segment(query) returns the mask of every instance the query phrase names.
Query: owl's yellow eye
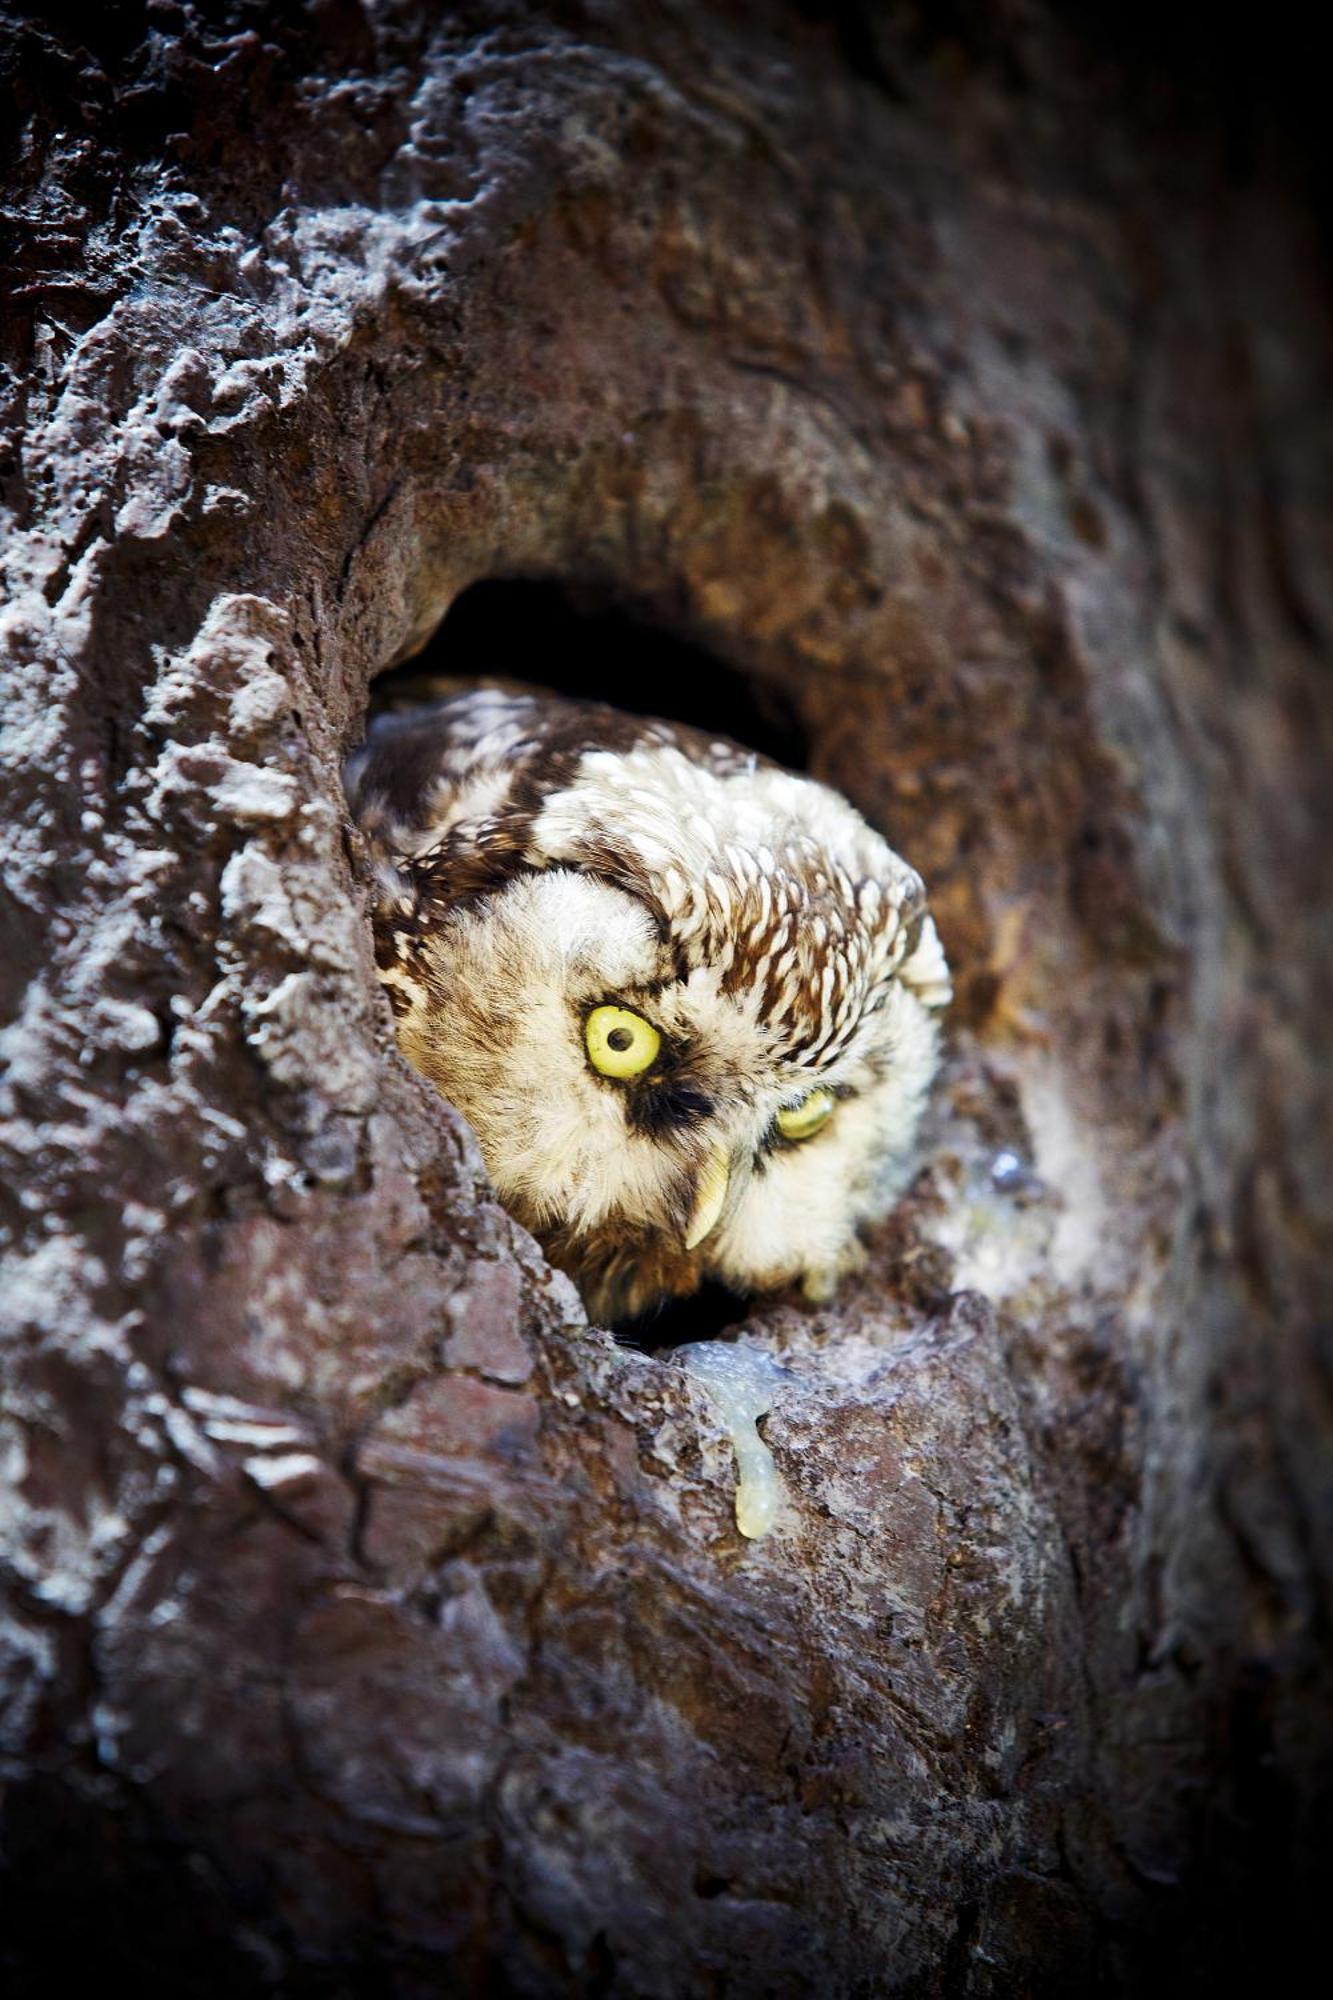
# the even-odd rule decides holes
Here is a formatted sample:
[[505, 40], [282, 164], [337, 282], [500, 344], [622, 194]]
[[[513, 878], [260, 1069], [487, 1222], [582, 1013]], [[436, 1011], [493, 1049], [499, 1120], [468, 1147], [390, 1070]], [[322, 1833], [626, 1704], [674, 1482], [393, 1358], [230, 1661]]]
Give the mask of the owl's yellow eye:
[[590, 1063], [599, 1073], [614, 1079], [629, 1079], [640, 1075], [649, 1069], [657, 1058], [661, 1045], [660, 1034], [649, 1022], [629, 1009], [613, 1005], [603, 1005], [592, 1010], [585, 1021], [585, 1042]]
[[788, 1141], [799, 1142], [811, 1137], [826, 1124], [835, 1107], [835, 1100], [831, 1092], [821, 1087], [811, 1091], [796, 1105], [778, 1111], [776, 1122], [779, 1131]]

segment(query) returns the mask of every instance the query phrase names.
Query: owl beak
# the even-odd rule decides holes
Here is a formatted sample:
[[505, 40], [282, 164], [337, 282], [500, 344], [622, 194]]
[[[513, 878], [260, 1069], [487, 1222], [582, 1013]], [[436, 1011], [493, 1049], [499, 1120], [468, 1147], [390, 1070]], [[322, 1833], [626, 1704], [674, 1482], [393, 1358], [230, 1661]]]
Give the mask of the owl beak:
[[708, 1158], [697, 1177], [693, 1206], [683, 1239], [685, 1251], [691, 1251], [704, 1241], [716, 1225], [722, 1213], [730, 1182], [730, 1162], [727, 1154], [718, 1147]]

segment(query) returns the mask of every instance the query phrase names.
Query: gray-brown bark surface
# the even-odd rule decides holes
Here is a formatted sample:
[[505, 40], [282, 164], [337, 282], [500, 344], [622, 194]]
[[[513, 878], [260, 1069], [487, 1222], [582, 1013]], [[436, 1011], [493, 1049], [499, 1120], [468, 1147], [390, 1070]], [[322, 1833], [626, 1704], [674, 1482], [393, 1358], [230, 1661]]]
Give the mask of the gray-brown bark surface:
[[[1014, 7], [983, 35], [730, 7], [200, 7], [162, 3], [12, 25], [2, 59], [16, 107], [5, 340], [3, 1083], [5, 1902], [2, 1953], [21, 1992], [78, 1958], [172, 1994], [495, 1991], [650, 1995], [1194, 1990], [1271, 1956], [1315, 1893], [1329, 1752], [1330, 1418], [1321, 1042], [1330, 1007], [1326, 657], [1333, 612], [1326, 322], [1308, 216], [1266, 163], [1246, 171], [1041, 8]], [[468, 1134], [397, 1057], [370, 961], [362, 857], [339, 788], [373, 674], [419, 647], [466, 584], [506, 573], [578, 582], [708, 647], [791, 707], [810, 755], [924, 870], [959, 983], [947, 1069], [913, 1192], [833, 1306], [758, 1305], [739, 1336], [777, 1352], [792, 1378], [766, 1426], [791, 1502], [768, 1541], [739, 1540], [728, 1447], [672, 1358], [618, 1347], [494, 1202]]]

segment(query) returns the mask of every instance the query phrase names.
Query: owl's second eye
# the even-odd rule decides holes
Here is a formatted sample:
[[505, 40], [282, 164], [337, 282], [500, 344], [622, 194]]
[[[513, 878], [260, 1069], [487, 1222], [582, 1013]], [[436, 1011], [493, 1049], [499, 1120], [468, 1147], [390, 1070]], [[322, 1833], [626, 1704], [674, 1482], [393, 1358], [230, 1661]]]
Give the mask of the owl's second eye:
[[821, 1087], [810, 1091], [798, 1104], [779, 1110], [776, 1120], [778, 1130], [785, 1139], [792, 1142], [799, 1142], [811, 1137], [827, 1123], [835, 1107], [835, 1100], [831, 1092]]
[[629, 1009], [613, 1005], [603, 1005], [592, 1010], [585, 1021], [585, 1043], [590, 1063], [601, 1075], [622, 1080], [639, 1076], [649, 1069], [656, 1060], [661, 1048], [661, 1036], [649, 1022]]

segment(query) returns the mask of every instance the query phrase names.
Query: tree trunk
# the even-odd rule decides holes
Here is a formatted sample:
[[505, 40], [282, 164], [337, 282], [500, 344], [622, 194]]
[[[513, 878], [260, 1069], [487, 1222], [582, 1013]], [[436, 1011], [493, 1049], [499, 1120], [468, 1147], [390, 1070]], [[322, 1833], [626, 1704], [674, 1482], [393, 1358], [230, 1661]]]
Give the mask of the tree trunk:
[[[1333, 621], [1327, 319], [1289, 96], [1233, 92], [1225, 128], [1175, 69], [1114, 52], [1093, 19], [1031, 1], [943, 18], [683, 1], [659, 8], [127, 2], [9, 22], [1, 58], [15, 103], [0, 481], [8, 517], [2, 948], [7, 1608], [1, 1625], [8, 1990], [44, 1992], [78, 1964], [166, 1993], [771, 1995], [1213, 1992], [1296, 1934], [1329, 1854], [1331, 1485], [1322, 1038], [1330, 1010], [1326, 654]], [[736, 1534], [731, 1447], [673, 1353], [618, 1344], [496, 1204], [466, 1128], [397, 1057], [369, 946], [364, 858], [339, 787], [375, 674], [419, 650], [470, 583], [521, 578], [475, 596], [467, 648], [444, 627], [432, 656], [568, 686], [599, 644], [638, 700], [640, 627], [705, 650], [717, 667], [678, 692], [696, 721], [730, 687], [922, 868], [958, 982], [945, 1072], [911, 1192], [831, 1307], [757, 1301], [737, 1335], [789, 1371], [765, 1429], [789, 1497], [770, 1537]]]

